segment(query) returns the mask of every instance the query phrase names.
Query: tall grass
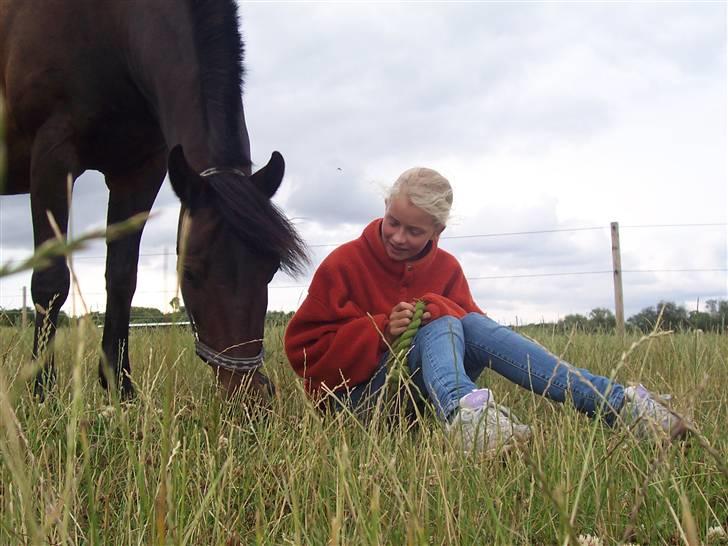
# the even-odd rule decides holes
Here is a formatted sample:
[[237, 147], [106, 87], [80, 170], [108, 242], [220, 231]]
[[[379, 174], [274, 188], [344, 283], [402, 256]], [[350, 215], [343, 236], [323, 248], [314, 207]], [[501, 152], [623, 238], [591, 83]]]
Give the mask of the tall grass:
[[311, 406], [286, 361], [282, 347], [283, 325], [267, 329], [266, 369], [278, 388], [270, 409], [247, 408], [241, 401], [224, 402], [219, 399], [209, 370], [195, 358], [190, 333], [184, 330], [133, 331], [129, 345], [139, 397], [129, 405], [110, 400], [95, 382], [100, 340], [96, 329], [80, 326], [59, 330], [56, 348], [60, 384], [43, 405], [38, 405], [27, 392], [26, 370], [32, 341], [31, 330], [0, 329], [0, 420], [2, 424], [0, 476], [0, 544], [463, 544], [574, 544], [579, 535], [592, 535], [609, 544], [625, 541], [642, 544], [699, 544], [713, 527], [728, 528], [728, 388], [728, 338], [710, 334], [682, 334], [646, 339], [621, 361], [628, 344], [610, 335], [562, 335], [534, 332], [539, 342], [576, 364], [607, 375], [622, 361], [618, 381], [641, 381], [653, 390], [672, 393], [675, 408], [692, 419], [699, 433], [692, 441], [663, 448], [638, 443], [626, 429], [610, 429], [577, 413], [572, 407], [548, 402], [488, 372], [481, 378], [520, 419], [532, 426], [535, 435], [528, 451], [494, 459], [460, 453], [434, 417], [425, 414], [412, 426], [362, 425], [348, 415], [324, 416]]

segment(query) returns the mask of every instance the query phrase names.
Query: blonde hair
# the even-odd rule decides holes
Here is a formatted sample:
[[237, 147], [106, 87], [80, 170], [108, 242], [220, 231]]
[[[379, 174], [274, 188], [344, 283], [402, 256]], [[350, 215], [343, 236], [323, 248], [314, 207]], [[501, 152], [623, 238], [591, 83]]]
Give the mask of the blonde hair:
[[392, 185], [387, 196], [387, 203], [396, 196], [405, 196], [412, 204], [430, 214], [438, 225], [445, 227], [448, 221], [453, 201], [453, 192], [449, 181], [435, 170], [423, 167], [414, 167], [403, 172]]

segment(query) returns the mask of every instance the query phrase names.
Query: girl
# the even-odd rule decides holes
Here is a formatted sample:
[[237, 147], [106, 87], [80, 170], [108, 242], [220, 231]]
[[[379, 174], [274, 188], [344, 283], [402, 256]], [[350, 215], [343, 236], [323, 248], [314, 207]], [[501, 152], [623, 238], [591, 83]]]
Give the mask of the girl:
[[423, 398], [429, 401], [453, 438], [467, 450], [477, 449], [488, 452], [526, 442], [531, 436], [530, 428], [517, 420], [505, 407], [496, 404], [491, 390], [477, 387], [475, 381], [487, 367], [521, 386], [560, 402], [570, 400], [577, 409], [589, 415], [600, 415], [609, 426], [621, 422], [634, 423], [636, 435], [653, 438], [655, 433], [675, 438], [686, 434], [687, 424], [661, 404], [644, 386], [627, 387], [566, 363], [532, 341], [488, 318], [474, 301], [460, 265], [452, 255], [437, 247], [439, 238], [446, 226], [453, 200], [452, 187], [444, 177], [432, 169], [416, 167], [406, 171], [394, 182], [385, 201], [385, 217], [371, 221], [359, 238], [337, 248], [321, 264], [313, 278], [308, 295], [288, 325], [285, 336], [285, 350], [295, 371], [304, 379], [307, 391], [316, 397], [331, 391], [339, 402], [358, 412], [370, 406], [385, 385], [387, 352], [396, 338], [406, 329], [414, 314], [414, 299], [424, 299], [427, 308], [407, 359], [412, 381]]

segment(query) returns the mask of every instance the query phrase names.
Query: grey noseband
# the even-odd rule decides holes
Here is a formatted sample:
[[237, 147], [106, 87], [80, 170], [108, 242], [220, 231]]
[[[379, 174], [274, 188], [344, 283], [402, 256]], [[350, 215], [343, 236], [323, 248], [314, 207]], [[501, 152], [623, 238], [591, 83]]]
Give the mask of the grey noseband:
[[256, 356], [250, 357], [235, 357], [225, 356], [222, 351], [217, 351], [213, 349], [200, 340], [195, 320], [191, 312], [188, 309], [188, 315], [195, 340], [195, 348], [196, 354], [208, 364], [233, 372], [251, 372], [256, 370], [264, 365], [264, 359], [265, 353], [261, 342], [261, 350]]
[[209, 347], [198, 339], [196, 339], [195, 344], [196, 354], [210, 365], [214, 365], [220, 368], [233, 372], [251, 372], [257, 370], [263, 365], [265, 352], [263, 346], [257, 356], [250, 357], [228, 357]]

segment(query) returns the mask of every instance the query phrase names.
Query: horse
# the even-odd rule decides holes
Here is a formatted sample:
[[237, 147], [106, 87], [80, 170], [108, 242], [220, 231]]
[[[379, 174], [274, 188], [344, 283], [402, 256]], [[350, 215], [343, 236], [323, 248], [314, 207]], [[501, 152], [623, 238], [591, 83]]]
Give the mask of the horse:
[[[261, 371], [268, 284], [278, 269], [297, 275], [308, 260], [306, 248], [295, 227], [271, 201], [282, 181], [285, 165], [281, 153], [273, 152], [268, 163], [253, 174], [242, 96], [243, 76], [243, 46], [235, 0], [126, 0], [122, 2], [98, 2], [94, 0], [0, 0], [0, 93], [4, 98], [7, 164], [4, 194], [30, 193], [35, 248], [54, 236], [51, 215], [65, 236], [68, 220], [67, 178], [74, 180], [88, 168], [102, 172], [108, 189], [107, 226], [150, 210], [167, 173], [181, 205], [177, 239], [181, 292], [194, 331], [196, 354], [213, 369], [221, 387], [231, 392], [247, 381], [265, 392], [272, 387]], [[135, 291], [141, 230], [119, 239], [107, 239], [106, 272], [106, 310], [98, 378], [105, 389], [113, 388], [124, 398], [135, 396], [128, 351], [130, 305]], [[36, 310], [32, 359], [44, 359], [34, 380], [34, 393], [42, 399], [56, 379], [52, 348], [43, 351], [44, 339], [53, 337], [58, 313], [68, 294], [71, 279], [64, 257], [57, 257], [47, 268], [32, 271], [31, 291]]]

